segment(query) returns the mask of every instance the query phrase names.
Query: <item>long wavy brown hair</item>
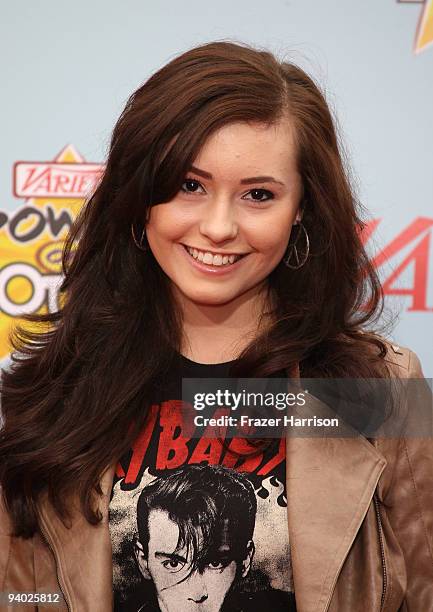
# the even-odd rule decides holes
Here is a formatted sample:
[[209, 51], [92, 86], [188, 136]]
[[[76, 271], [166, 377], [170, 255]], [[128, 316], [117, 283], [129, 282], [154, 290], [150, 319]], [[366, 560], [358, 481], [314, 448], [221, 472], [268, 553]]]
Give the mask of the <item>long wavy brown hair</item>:
[[242, 351], [231, 374], [263, 378], [299, 363], [302, 377], [387, 377], [386, 348], [377, 333], [383, 302], [381, 284], [360, 240], [366, 217], [356, 193], [333, 115], [319, 86], [299, 66], [242, 43], [223, 41], [198, 46], [172, 59], [132, 94], [114, 128], [104, 174], [96, 190], [80, 211], [65, 241], [62, 263], [61, 307], [55, 312], [24, 317], [33, 324], [31, 332], [23, 323], [11, 333], [12, 365], [3, 372], [1, 395], [4, 423], [0, 438], [0, 477], [4, 500], [12, 520], [16, 536], [29, 537], [38, 529], [37, 501], [44, 490], [61, 518], [68, 517], [67, 495], [78, 494], [85, 517], [95, 525], [101, 518], [94, 508], [95, 495], [101, 494], [98, 482], [102, 471], [129, 448], [146, 420], [149, 393], [156, 378], [167, 373], [181, 345], [182, 318], [171, 292], [170, 282], [151, 254], [140, 251], [131, 238], [131, 222], [139, 235], [151, 206], [171, 200], [178, 193], [186, 174], [206, 139], [217, 129], [233, 121], [260, 122], [269, 126], [281, 119], [291, 121], [295, 129], [298, 169], [303, 181], [303, 221], [310, 238], [310, 254], [303, 268], [291, 270], [281, 262], [269, 276], [268, 290], [274, 323]]

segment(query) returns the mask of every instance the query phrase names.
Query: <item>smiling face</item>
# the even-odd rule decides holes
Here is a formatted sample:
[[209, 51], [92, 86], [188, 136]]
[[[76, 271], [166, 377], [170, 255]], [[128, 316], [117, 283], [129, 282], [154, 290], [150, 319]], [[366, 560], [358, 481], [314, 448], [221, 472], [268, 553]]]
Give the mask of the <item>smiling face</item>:
[[154, 256], [163, 270], [171, 280], [175, 291], [182, 299], [205, 305], [220, 305], [235, 301], [246, 294], [253, 298], [260, 294], [268, 276], [284, 256], [293, 223], [301, 218], [300, 203], [302, 192], [302, 182], [296, 166], [296, 153], [291, 122], [287, 119], [270, 127], [257, 123], [236, 122], [222, 127], [207, 139], [186, 176], [182, 188], [171, 201], [151, 207], [147, 229], [147, 239]]
[[[155, 508], [149, 512], [148, 525], [149, 539], [148, 544], [148, 554], [144, 555], [142, 543], [138, 540], [135, 546], [136, 558], [143, 576], [152, 579], [155, 586], [159, 607], [162, 612], [192, 612], [196, 610], [203, 612], [216, 612], [220, 611], [225, 598], [236, 577], [238, 566], [229, 547], [223, 544], [206, 558], [198, 569], [191, 571], [193, 559], [192, 550], [188, 551], [186, 547], [176, 550], [179, 537], [179, 527], [170, 519], [167, 511]], [[240, 573], [244, 577], [249, 570], [253, 553], [253, 545], [250, 540], [245, 551], [245, 558], [241, 561]]]

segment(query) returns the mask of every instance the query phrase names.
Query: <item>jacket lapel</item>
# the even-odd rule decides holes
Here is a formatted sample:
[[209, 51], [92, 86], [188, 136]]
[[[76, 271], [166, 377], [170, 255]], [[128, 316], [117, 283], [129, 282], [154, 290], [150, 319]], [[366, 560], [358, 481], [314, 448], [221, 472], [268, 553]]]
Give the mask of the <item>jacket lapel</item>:
[[[340, 420], [337, 437], [331, 437], [328, 427], [315, 427], [309, 438], [292, 430], [288, 431], [286, 449], [286, 471], [289, 531], [293, 577], [298, 612], [326, 612], [339, 572], [368, 509], [380, 476], [386, 465], [386, 460], [365, 437], [355, 434], [354, 430]], [[336, 417], [332, 410], [311, 395], [306, 407], [296, 409], [299, 417], [318, 416]]]

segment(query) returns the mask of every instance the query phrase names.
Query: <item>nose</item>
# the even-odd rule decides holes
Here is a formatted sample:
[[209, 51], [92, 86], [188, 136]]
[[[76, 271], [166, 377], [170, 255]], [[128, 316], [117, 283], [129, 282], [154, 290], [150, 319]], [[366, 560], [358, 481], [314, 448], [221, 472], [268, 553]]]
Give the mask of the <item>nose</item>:
[[204, 236], [211, 242], [217, 244], [234, 239], [238, 233], [238, 226], [235, 218], [235, 214], [229, 198], [224, 197], [216, 198], [209, 202], [203, 213], [200, 223], [200, 233]]
[[188, 600], [197, 603], [202, 603], [207, 600], [209, 596], [204, 575], [197, 571], [190, 577], [188, 587], [189, 595]]

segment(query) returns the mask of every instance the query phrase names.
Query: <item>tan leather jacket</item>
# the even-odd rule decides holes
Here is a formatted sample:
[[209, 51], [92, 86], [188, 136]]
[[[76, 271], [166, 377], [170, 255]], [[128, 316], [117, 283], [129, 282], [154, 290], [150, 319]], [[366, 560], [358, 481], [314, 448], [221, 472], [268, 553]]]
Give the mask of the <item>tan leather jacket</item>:
[[[354, 438], [287, 437], [287, 482], [288, 518], [292, 557], [292, 567], [298, 612], [433, 612], [433, 438], [409, 438], [370, 440], [359, 436]], [[61, 593], [60, 603], [55, 606], [0, 606], [0, 610], [69, 610], [73, 612], [109, 612], [112, 608], [112, 552], [108, 521], [108, 509], [115, 464], [102, 475], [101, 483], [104, 493], [99, 505], [104, 517], [102, 524], [90, 526], [77, 509], [71, 529], [66, 528], [45, 499], [39, 504], [43, 533], [28, 540], [9, 536], [9, 518], [1, 504], [0, 509], [0, 591]], [[406, 348], [389, 345], [387, 358], [397, 376], [419, 378], [423, 376], [419, 360], [415, 353]]]

